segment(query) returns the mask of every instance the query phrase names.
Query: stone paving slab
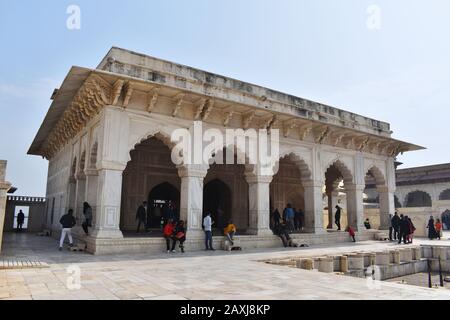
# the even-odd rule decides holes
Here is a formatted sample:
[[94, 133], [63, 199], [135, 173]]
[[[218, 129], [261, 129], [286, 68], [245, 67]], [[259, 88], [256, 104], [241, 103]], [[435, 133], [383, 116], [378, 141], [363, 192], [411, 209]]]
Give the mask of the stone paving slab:
[[[376, 289], [369, 287], [366, 280], [339, 275], [322, 273], [268, 264], [259, 261], [270, 259], [293, 257], [306, 257], [370, 250], [379, 250], [402, 247], [394, 243], [370, 241], [366, 242], [338, 244], [323, 247], [264, 249], [245, 252], [189, 252], [185, 254], [135, 254], [112, 256], [94, 256], [83, 253], [58, 252], [49, 238], [30, 238], [28, 242], [25, 238], [17, 247], [7, 247], [7, 259], [14, 258], [13, 251], [18, 257], [22, 257], [27, 253], [50, 265], [45, 269], [0, 269], [0, 299], [71, 300], [88, 300], [105, 299], [109, 300], [128, 299], [132, 300], [153, 299], [162, 300], [183, 299], [198, 300], [221, 299], [227, 300], [268, 299], [296, 300], [301, 299], [388, 299], [427, 299], [443, 299], [450, 300], [450, 290], [430, 289], [404, 285], [396, 283], [384, 282]], [[80, 289], [69, 289], [68, 282], [73, 275], [66, 269], [70, 266], [80, 268]], [[450, 241], [435, 241], [434, 244], [450, 245]], [[425, 240], [419, 240], [414, 244], [430, 244]]]

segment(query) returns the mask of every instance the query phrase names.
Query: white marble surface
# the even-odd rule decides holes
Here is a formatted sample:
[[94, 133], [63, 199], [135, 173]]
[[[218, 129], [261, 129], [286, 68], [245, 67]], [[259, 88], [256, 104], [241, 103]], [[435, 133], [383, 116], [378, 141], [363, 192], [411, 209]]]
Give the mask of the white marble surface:
[[[369, 287], [365, 279], [361, 279], [267, 264], [259, 260], [291, 256], [313, 256], [363, 250], [381, 250], [386, 248], [400, 246], [393, 243], [368, 241], [354, 244], [345, 243], [330, 246], [290, 249], [267, 249], [244, 252], [195, 252], [153, 255], [146, 254], [106, 256], [94, 256], [82, 253], [58, 252], [55, 239], [13, 234], [7, 235], [4, 256], [36, 258], [51, 263], [51, 268], [39, 270], [16, 270], [0, 271], [0, 299], [224, 299], [228, 300], [239, 299], [393, 299], [397, 300], [412, 299], [450, 299], [450, 291], [441, 289], [430, 289], [385, 282], [378, 288]], [[81, 288], [77, 290], [70, 290], [65, 286], [69, 275], [65, 269], [73, 264], [81, 269]], [[442, 245], [450, 245], [449, 240], [430, 242]], [[426, 240], [419, 240], [415, 243], [431, 243]]]

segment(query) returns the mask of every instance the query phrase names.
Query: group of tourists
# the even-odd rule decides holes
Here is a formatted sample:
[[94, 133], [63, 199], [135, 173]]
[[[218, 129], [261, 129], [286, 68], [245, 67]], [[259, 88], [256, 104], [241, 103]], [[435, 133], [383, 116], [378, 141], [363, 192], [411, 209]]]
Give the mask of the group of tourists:
[[[164, 238], [166, 241], [166, 248], [168, 253], [175, 252], [176, 243], [179, 243], [179, 247], [182, 253], [184, 253], [184, 243], [186, 239], [186, 231], [185, 222], [177, 219], [175, 204], [171, 201], [164, 205], [155, 204], [150, 213], [145, 200], [137, 209], [136, 218], [138, 222], [137, 229], [138, 234], [142, 225], [147, 232], [149, 230], [151, 218], [157, 214], [161, 218], [161, 222]], [[276, 209], [270, 214], [270, 223], [273, 233], [280, 238], [284, 247], [293, 247], [297, 246], [292, 240], [290, 234], [295, 231], [299, 231], [303, 230], [304, 224], [304, 213], [301, 209], [297, 211], [290, 203], [286, 207], [283, 211], [283, 215]], [[396, 213], [390, 217], [389, 238], [390, 241], [398, 241], [398, 243], [411, 244], [413, 241], [413, 236], [416, 229], [412, 221], [408, 216]], [[69, 246], [73, 247], [73, 241], [71, 230], [76, 224], [76, 220], [73, 214], [73, 209], [69, 209], [67, 214], [63, 215], [60, 220], [62, 227], [59, 250], [62, 250], [65, 238], [69, 237]], [[203, 220], [203, 228], [205, 235], [205, 250], [210, 250], [214, 251], [212, 230], [215, 223], [212, 219], [210, 212], [207, 212]], [[443, 225], [439, 218], [435, 220], [431, 215], [427, 225], [429, 240], [441, 239]], [[88, 202], [83, 202], [83, 211], [84, 221], [81, 225], [86, 235], [89, 235], [89, 227], [92, 227], [92, 222], [93, 216], [91, 207]], [[236, 227], [230, 219], [223, 229], [223, 234], [232, 246], [234, 245], [234, 236], [236, 233]], [[338, 231], [342, 230], [340, 221], [342, 208], [337, 204], [335, 207], [335, 222]], [[17, 230], [21, 231], [25, 218], [24, 213], [20, 210], [17, 216]], [[355, 243], [356, 242], [354, 229], [350, 226], [347, 226], [346, 231]], [[367, 218], [364, 223], [366, 229], [371, 229], [370, 221]]]
[[398, 244], [404, 243], [405, 244], [411, 244], [413, 241], [413, 235], [416, 229], [411, 219], [407, 216], [402, 214], [400, 216], [397, 211], [395, 214], [390, 216], [389, 239], [391, 241], [398, 241]]
[[[182, 253], [184, 253], [184, 243], [186, 239], [186, 232], [185, 225], [183, 220], [176, 222], [170, 218], [169, 220], [165, 225], [163, 229], [163, 234], [166, 241], [167, 253], [172, 252], [176, 252], [175, 249], [177, 242], [179, 243], [179, 247]], [[172, 245], [170, 244], [172, 240]]]
[[282, 216], [277, 208], [271, 213], [270, 220], [270, 226], [275, 235], [275, 231], [283, 222], [286, 226], [287, 230], [291, 233], [295, 231], [302, 231], [304, 227], [304, 214], [303, 210], [296, 210], [296, 208], [293, 208], [291, 204], [287, 204], [286, 208], [283, 210], [283, 214]]

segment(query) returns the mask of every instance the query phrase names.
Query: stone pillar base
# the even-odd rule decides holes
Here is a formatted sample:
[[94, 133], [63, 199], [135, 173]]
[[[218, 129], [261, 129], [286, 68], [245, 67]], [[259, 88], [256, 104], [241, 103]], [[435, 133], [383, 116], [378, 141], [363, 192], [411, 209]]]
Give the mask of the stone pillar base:
[[273, 234], [273, 232], [269, 229], [265, 229], [249, 228], [246, 233], [250, 235], [263, 236], [272, 236]]
[[92, 238], [107, 239], [116, 239], [123, 238], [123, 235], [121, 231], [119, 230], [114, 230], [96, 229], [92, 231], [91, 236]]

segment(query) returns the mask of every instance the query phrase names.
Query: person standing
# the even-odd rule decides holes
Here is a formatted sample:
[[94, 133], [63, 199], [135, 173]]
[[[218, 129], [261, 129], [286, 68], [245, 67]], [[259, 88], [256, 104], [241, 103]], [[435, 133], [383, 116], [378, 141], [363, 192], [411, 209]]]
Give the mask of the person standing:
[[212, 221], [211, 214], [209, 211], [206, 215], [206, 216], [203, 221], [203, 225], [205, 234], [205, 243], [206, 249], [204, 250], [210, 250], [214, 251], [212, 240], [213, 242], [212, 235], [212, 226], [214, 222]]
[[406, 217], [402, 215], [400, 215], [399, 230], [399, 235], [398, 244], [402, 244], [401, 243], [403, 239], [404, 244], [407, 244], [407, 236], [409, 233], [409, 224]]
[[92, 220], [93, 216], [92, 213], [92, 209], [88, 202], [84, 202], [83, 204], [83, 208], [84, 222], [82, 223], [82, 227], [86, 235], [88, 235], [88, 228], [91, 227], [92, 227]]
[[19, 212], [17, 216], [17, 231], [20, 232], [23, 230], [23, 225], [25, 220], [25, 216], [22, 210], [19, 210]]
[[389, 214], [389, 241], [393, 241], [393, 230], [392, 221], [393, 215], [391, 214]]
[[301, 231], [302, 229], [302, 218], [301, 220], [302, 211], [301, 209], [297, 211], [295, 207], [294, 209], [294, 214], [295, 214], [294, 218], [295, 230], [297, 231]]
[[416, 229], [411, 219], [407, 216], [406, 216], [408, 224], [409, 230], [408, 239], [408, 243], [412, 244], [413, 242], [413, 235]]
[[336, 205], [335, 208], [336, 209], [335, 216], [335, 224], [337, 225], [338, 229], [338, 231], [341, 231], [341, 226], [340, 222], [341, 216], [341, 210], [342, 210], [340, 206]]
[[138, 233], [139, 233], [141, 224], [142, 224], [146, 232], [147, 230], [146, 224], [147, 216], [147, 202], [145, 201], [138, 207], [136, 215], [136, 220], [138, 221], [137, 232]]
[[427, 229], [428, 227], [428, 237], [431, 241], [432, 240], [436, 238], [436, 233], [435, 224], [433, 216], [430, 216], [430, 218], [428, 222]]
[[278, 209], [274, 209], [276, 210], [273, 213], [273, 230], [277, 230], [276, 229], [280, 223], [281, 217], [280, 213]]
[[436, 236], [440, 241], [441, 239], [442, 224], [440, 220], [441, 219], [437, 219], [435, 225]]
[[304, 228], [304, 223], [305, 215], [303, 210], [301, 208], [298, 213], [299, 217], [299, 228], [301, 232]]
[[399, 236], [400, 221], [400, 217], [398, 216], [398, 212], [396, 211], [391, 221], [392, 227], [394, 231], [394, 240], [398, 240]]
[[287, 206], [284, 211], [284, 220], [286, 221], [289, 232], [291, 232], [295, 229], [294, 224], [295, 213], [290, 203], [288, 203]]
[[67, 214], [62, 216], [60, 220], [60, 224], [62, 225], [62, 230], [60, 239], [60, 243], [59, 250], [61, 251], [63, 247], [64, 242], [66, 235], [67, 235], [69, 239], [70, 247], [74, 246], [73, 245], [73, 239], [71, 233], [71, 229], [76, 225], [76, 221], [74, 216], [73, 215], [73, 210], [69, 209]]

